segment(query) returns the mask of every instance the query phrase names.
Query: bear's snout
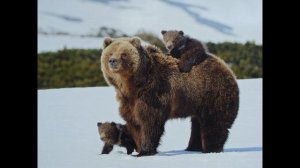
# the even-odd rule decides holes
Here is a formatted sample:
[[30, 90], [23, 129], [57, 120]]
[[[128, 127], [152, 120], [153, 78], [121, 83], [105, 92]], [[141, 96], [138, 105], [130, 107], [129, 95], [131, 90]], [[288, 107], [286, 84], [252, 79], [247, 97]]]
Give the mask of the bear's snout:
[[173, 47], [173, 45], [170, 45], [166, 47], [169, 49], [170, 51]]
[[169, 50], [173, 49], [173, 45], [172, 42], [167, 42], [166, 45], [167, 49]]
[[111, 68], [116, 68], [118, 62], [117, 59], [113, 58], [110, 58], [109, 61], [108, 61]]

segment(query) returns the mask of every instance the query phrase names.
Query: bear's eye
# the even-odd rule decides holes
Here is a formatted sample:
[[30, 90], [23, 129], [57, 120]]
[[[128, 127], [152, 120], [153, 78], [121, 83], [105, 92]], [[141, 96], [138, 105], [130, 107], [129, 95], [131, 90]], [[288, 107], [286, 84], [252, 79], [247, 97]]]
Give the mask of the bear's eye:
[[126, 59], [128, 59], [128, 54], [126, 53], [122, 53], [121, 56], [121, 58]]

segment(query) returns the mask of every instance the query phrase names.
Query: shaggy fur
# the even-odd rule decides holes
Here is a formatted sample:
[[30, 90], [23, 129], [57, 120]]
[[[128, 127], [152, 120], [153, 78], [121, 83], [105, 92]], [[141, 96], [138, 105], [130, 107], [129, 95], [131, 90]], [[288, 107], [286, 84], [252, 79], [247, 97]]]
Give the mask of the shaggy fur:
[[210, 55], [198, 65], [194, 66], [189, 73], [180, 73], [178, 66], [178, 59], [164, 55], [160, 50], [153, 46], [142, 47], [139, 39], [134, 37], [125, 39], [114, 39], [106, 38], [104, 41], [104, 48], [101, 58], [101, 68], [107, 83], [114, 86], [117, 93], [117, 99], [120, 104], [119, 110], [137, 146], [138, 156], [151, 155], [155, 154], [161, 137], [164, 131], [164, 125], [168, 119], [177, 118], [183, 118], [191, 116], [192, 126], [191, 136], [187, 150], [192, 150], [205, 152], [221, 152], [228, 136], [228, 130], [232, 125], [237, 115], [239, 103], [239, 91], [235, 76], [222, 60], [215, 56]]
[[201, 42], [197, 40], [184, 35], [184, 31], [168, 31], [162, 30], [161, 32], [163, 36], [163, 38], [165, 45], [168, 50], [170, 55], [174, 57], [179, 59], [180, 61], [178, 65], [181, 72], [188, 72], [191, 70], [193, 66], [198, 64], [205, 60], [208, 56], [205, 46]]
[[131, 154], [134, 150], [135, 149], [135, 145], [134, 141], [131, 136], [130, 132], [127, 130], [126, 125], [117, 124], [113, 122], [109, 123], [110, 122], [106, 122], [104, 123], [98, 122], [97, 124], [98, 128], [99, 136], [100, 134], [100, 139], [104, 142], [104, 146], [102, 150], [102, 154], [108, 154], [113, 150], [113, 146], [117, 144], [118, 145], [127, 149], [127, 154]]

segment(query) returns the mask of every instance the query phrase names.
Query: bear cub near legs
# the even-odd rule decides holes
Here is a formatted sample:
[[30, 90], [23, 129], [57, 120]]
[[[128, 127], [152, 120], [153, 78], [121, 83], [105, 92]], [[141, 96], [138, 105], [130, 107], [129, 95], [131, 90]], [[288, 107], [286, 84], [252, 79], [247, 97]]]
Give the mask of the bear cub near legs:
[[131, 154], [134, 150], [135, 148], [135, 144], [133, 139], [126, 127], [126, 125], [118, 124], [114, 123], [116, 122], [110, 122], [112, 123], [107, 122], [103, 123], [99, 122], [97, 124], [98, 128], [99, 136], [100, 134], [100, 139], [104, 142], [104, 146], [102, 152], [102, 154], [108, 154], [113, 150], [113, 146], [116, 145], [118, 145], [127, 149], [127, 154]]

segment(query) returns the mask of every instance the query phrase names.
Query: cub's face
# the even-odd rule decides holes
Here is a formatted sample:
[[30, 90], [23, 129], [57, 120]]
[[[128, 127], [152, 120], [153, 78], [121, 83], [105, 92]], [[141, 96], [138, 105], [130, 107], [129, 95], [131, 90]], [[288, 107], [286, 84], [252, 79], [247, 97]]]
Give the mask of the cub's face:
[[139, 54], [137, 48], [140, 47], [141, 41], [137, 38], [124, 38], [116, 39], [106, 38], [104, 41], [104, 49], [102, 52], [101, 60], [102, 70], [103, 72], [114, 73], [118, 73], [122, 74], [131, 73], [135, 72], [138, 68], [139, 62], [140, 64], [140, 59]]
[[163, 36], [163, 40], [166, 47], [170, 52], [184, 37], [184, 32], [182, 31], [173, 31], [169, 30], [171, 31], [162, 30], [161, 33]]
[[100, 135], [100, 139], [104, 142], [110, 144], [117, 144], [118, 142], [119, 133], [120, 133], [119, 129], [117, 128], [117, 124], [113, 123], [115, 122], [108, 123], [110, 122], [107, 122], [103, 123], [97, 123], [99, 135]]

